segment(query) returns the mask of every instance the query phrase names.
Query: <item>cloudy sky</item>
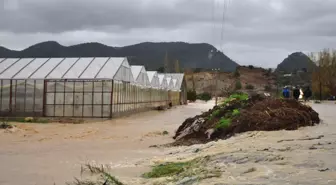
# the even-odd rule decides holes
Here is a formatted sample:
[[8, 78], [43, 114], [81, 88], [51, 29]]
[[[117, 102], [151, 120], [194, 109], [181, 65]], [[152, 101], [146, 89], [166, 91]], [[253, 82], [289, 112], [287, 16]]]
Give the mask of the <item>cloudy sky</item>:
[[[193, 43], [207, 42], [215, 46], [241, 65], [250, 64], [266, 67], [274, 67], [292, 52], [299, 51], [307, 52], [336, 47], [336, 0], [164, 0], [33, 0], [0, 0], [0, 45], [13, 49], [23, 49], [35, 43], [53, 39], [64, 45], [69, 45], [87, 42], [99, 42], [113, 46], [123, 46], [148, 41], [154, 42], [169, 41], [183, 41]], [[225, 9], [224, 20], [222, 14]]]

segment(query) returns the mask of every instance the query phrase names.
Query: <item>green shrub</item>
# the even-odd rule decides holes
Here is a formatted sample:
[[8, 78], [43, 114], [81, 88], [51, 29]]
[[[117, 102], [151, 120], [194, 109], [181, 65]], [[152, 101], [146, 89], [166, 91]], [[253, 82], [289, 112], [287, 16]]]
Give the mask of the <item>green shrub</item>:
[[208, 119], [211, 120], [215, 117], [219, 116], [220, 112], [220, 109], [216, 109], [218, 110], [214, 110], [211, 115], [210, 115]]
[[254, 89], [254, 86], [250, 84], [247, 84], [245, 87], [245, 89], [249, 89], [250, 90]]
[[214, 116], [218, 116], [220, 114], [220, 110], [218, 109], [214, 111], [213, 114]]
[[253, 65], [249, 65], [248, 68], [250, 69], [254, 69], [254, 66]]
[[240, 74], [238, 70], [236, 69], [233, 75], [235, 75], [233, 76], [237, 78], [240, 77]]
[[237, 81], [235, 85], [235, 89], [238, 90], [242, 89], [242, 85], [240, 81]]
[[234, 99], [241, 101], [248, 100], [248, 94], [244, 93], [236, 93], [231, 95], [230, 96], [230, 97], [225, 100], [222, 104], [223, 105], [225, 105], [230, 102]]
[[236, 94], [232, 94], [229, 98], [231, 99], [244, 100], [248, 100], [248, 94], [244, 93], [234, 93]]
[[240, 115], [240, 113], [239, 109], [234, 109], [232, 113], [232, 116], [236, 116]]
[[187, 98], [188, 100], [193, 102], [196, 101], [197, 95], [196, 96], [196, 91], [191, 90], [187, 92]]
[[202, 93], [198, 95], [197, 94], [197, 99], [204, 100], [202, 101], [207, 101], [211, 100], [212, 97], [210, 93], [206, 92]]
[[221, 118], [219, 122], [217, 123], [216, 128], [216, 129], [220, 129], [229, 127], [231, 123], [231, 119]]

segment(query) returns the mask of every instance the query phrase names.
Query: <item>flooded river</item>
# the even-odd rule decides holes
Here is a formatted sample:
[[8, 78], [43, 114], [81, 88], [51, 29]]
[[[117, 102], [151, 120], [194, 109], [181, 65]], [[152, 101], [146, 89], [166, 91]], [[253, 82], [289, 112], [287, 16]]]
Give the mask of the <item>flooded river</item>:
[[[235, 184], [309, 184], [313, 185], [320, 184], [336, 184], [336, 163], [335, 159], [336, 153], [336, 104], [314, 104], [313, 108], [318, 112], [323, 120], [323, 124], [313, 127], [302, 128], [296, 131], [256, 132], [245, 133], [224, 141], [213, 142], [203, 145], [196, 145], [188, 147], [168, 148], [148, 148], [152, 145], [164, 144], [172, 141], [171, 136], [184, 119], [200, 113], [212, 107], [214, 102], [206, 103], [197, 103], [174, 108], [170, 110], [159, 112], [153, 111], [132, 116], [127, 118], [74, 125], [52, 124], [18, 124], [19, 131], [11, 133], [0, 132], [0, 185], [40, 185], [53, 184], [62, 185], [80, 175], [80, 165], [87, 163], [108, 164], [112, 169], [112, 174], [128, 184], [153, 183], [143, 181], [139, 176], [144, 172], [149, 170], [149, 166], [155, 162], [186, 160], [204, 156], [213, 156], [208, 165], [221, 170], [222, 174], [220, 178], [203, 179], [199, 184], [214, 184], [218, 185]], [[168, 131], [169, 135], [163, 135], [162, 131]]]
[[[152, 145], [163, 144], [173, 141], [171, 138], [174, 132], [184, 119], [195, 115], [207, 110], [213, 106], [214, 102], [206, 103], [197, 103], [184, 106], [175, 107], [169, 110], [163, 111], [153, 111], [142, 113], [125, 118], [81, 124], [18, 124], [19, 130], [13, 133], [5, 133], [0, 130], [0, 185], [41, 185], [52, 184], [62, 185], [80, 175], [80, 169], [82, 164], [88, 163], [109, 164], [113, 169], [113, 174], [126, 178], [139, 176], [146, 168], [134, 168], [135, 162], [165, 154], [163, 150], [148, 147]], [[162, 135], [162, 131], [168, 131], [169, 135]]]

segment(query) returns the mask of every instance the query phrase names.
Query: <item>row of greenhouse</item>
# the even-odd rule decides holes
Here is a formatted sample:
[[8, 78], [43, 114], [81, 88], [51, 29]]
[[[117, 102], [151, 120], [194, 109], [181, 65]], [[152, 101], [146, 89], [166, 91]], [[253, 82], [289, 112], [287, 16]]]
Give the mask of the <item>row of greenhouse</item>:
[[131, 114], [137, 112], [151, 109], [161, 107], [178, 105], [186, 103], [186, 85], [183, 73], [174, 73], [164, 74], [153, 71], [146, 71], [145, 66], [138, 65], [134, 66], [130, 65], [127, 58], [101, 57], [95, 57], [89, 58], [0, 58], [0, 115], [3, 117], [21, 117], [26, 116], [43, 117], [76, 117], [99, 118], [108, 118]]

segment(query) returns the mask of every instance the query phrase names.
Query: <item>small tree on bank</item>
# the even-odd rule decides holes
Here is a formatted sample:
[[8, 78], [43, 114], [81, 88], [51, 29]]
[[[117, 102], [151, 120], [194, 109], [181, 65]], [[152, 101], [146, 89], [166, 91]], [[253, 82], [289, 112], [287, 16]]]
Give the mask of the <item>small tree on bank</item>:
[[238, 90], [242, 89], [242, 85], [240, 81], [236, 81], [235, 88], [237, 90]]

